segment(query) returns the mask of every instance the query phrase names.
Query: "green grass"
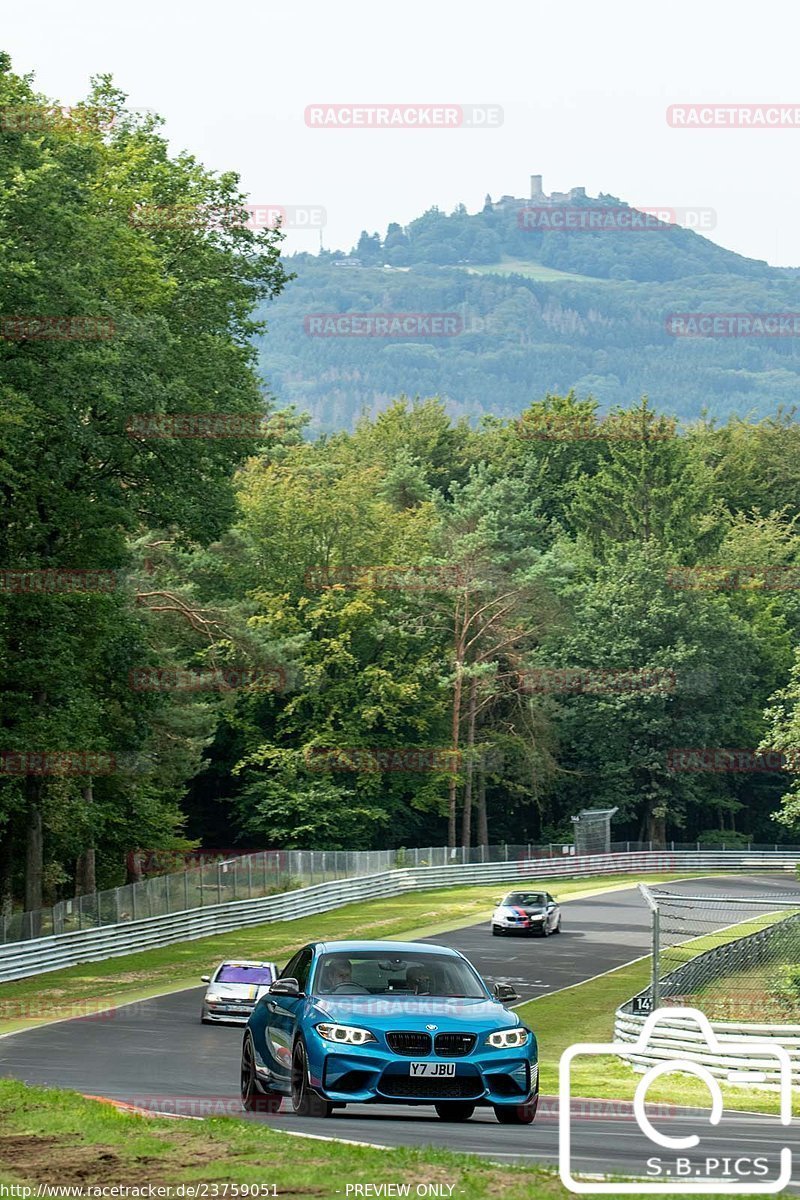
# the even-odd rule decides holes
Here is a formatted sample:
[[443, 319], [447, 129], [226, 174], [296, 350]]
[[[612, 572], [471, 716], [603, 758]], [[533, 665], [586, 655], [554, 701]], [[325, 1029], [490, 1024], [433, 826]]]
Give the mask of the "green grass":
[[[694, 996], [685, 1002], [690, 1003], [696, 1002], [711, 1019], [778, 1024], [796, 1024], [799, 1016], [797, 1003], [787, 998], [778, 998], [772, 990], [783, 962], [773, 960], [732, 973], [699, 988]], [[797, 915], [797, 909], [785, 910], [769, 913], [743, 923], [722, 933], [709, 935], [699, 940], [704, 949], [753, 933]], [[698, 938], [664, 950], [662, 957], [665, 972], [696, 956]], [[800, 956], [800, 946], [794, 950], [795, 960]]]
[[[70, 1092], [30, 1087], [0, 1078], [0, 1184], [122, 1184], [239, 1183], [275, 1185], [279, 1196], [345, 1197], [346, 1184], [404, 1184], [439, 1183], [451, 1186], [454, 1200], [482, 1200], [494, 1195], [512, 1200], [569, 1200], [555, 1173], [541, 1168], [513, 1168], [433, 1148], [382, 1150], [325, 1141], [306, 1142], [262, 1125], [231, 1118], [190, 1121], [148, 1118], [124, 1112]], [[485, 919], [503, 884], [488, 887], [452, 888], [350, 906], [317, 917], [266, 925], [2, 985], [0, 993], [7, 1004], [41, 1000], [54, 1006], [49, 1019], [69, 1015], [69, 1006], [96, 999], [108, 1004], [198, 983], [197, 976], [224, 955], [261, 955], [283, 960], [303, 941], [313, 937], [411, 937], [433, 934]], [[540, 1036], [542, 1091], [556, 1094], [559, 1054], [576, 1040], [610, 1040], [615, 1007], [646, 985], [650, 966], [643, 960], [567, 990], [528, 1003], [518, 1010]], [[602, 1098], [632, 1098], [638, 1076], [616, 1058], [575, 1064], [573, 1095]], [[563, 880], [549, 885], [561, 900], [635, 886], [629, 877], [614, 877], [601, 880]], [[774, 1112], [773, 1096], [727, 1088], [729, 1106]], [[681, 1079], [680, 1102], [705, 1104], [707, 1096], [690, 1080]], [[676, 1100], [665, 1083], [652, 1088], [651, 1099]], [[645, 877], [653, 884], [687, 876], [671, 874]]]
[[772, 991], [781, 963], [769, 963], [743, 970], [707, 985], [700, 989], [697, 994], [700, 1005], [711, 1019], [760, 1023], [766, 1020], [775, 1024], [798, 1024], [798, 1004], [787, 999], [776, 996]]
[[795, 915], [797, 910], [783, 910], [777, 912], [773, 911], [707, 934], [701, 934], [662, 948], [661, 959], [662, 973], [672, 972], [693, 959], [700, 953], [723, 945], [733, 940], [750, 935], [777, 923], [791, 915]]
[[[443, 1184], [452, 1187], [452, 1200], [567, 1200], [569, 1194], [552, 1171], [541, 1168], [515, 1168], [435, 1148], [386, 1150], [326, 1141], [305, 1141], [256, 1123], [229, 1118], [187, 1121], [140, 1117], [82, 1097], [72, 1092], [27, 1087], [9, 1080], [0, 1080], [0, 1184], [35, 1185], [39, 1183], [81, 1187], [121, 1184], [145, 1189], [148, 1184], [176, 1186], [186, 1184], [220, 1185], [217, 1195], [223, 1196], [222, 1184], [274, 1186], [278, 1197], [304, 1196], [345, 1200], [347, 1184], [410, 1184], [412, 1197], [418, 1184]], [[521, 1146], [528, 1141], [525, 1129], [520, 1131]], [[326, 1122], [320, 1122], [320, 1132], [327, 1131]], [[205, 1196], [216, 1195], [211, 1186]]]
[[[200, 985], [200, 978], [225, 957], [255, 957], [285, 963], [296, 949], [306, 941], [352, 937], [410, 939], [437, 934], [489, 918], [491, 908], [508, 884], [494, 883], [490, 886], [457, 887], [410, 893], [400, 897], [353, 904], [315, 916], [261, 925], [94, 963], [89, 963], [0, 985], [0, 1035], [56, 1019], [87, 1014], [118, 1004]], [[553, 881], [550, 885], [562, 900], [636, 885], [628, 876]], [[641, 877], [655, 883], [683, 877], [673, 873]]]
[[[540, 1059], [540, 1086], [543, 1094], [559, 1094], [559, 1062], [563, 1051], [577, 1042], [609, 1042], [613, 1040], [614, 1013], [619, 1006], [647, 986], [650, 981], [651, 967], [649, 957], [614, 970], [593, 980], [528, 1002], [516, 1010], [538, 1035]], [[586, 1098], [632, 1100], [641, 1076], [625, 1060], [610, 1056], [576, 1058], [572, 1065], [572, 1095]], [[662, 1078], [649, 1089], [647, 1097], [655, 1102], [708, 1105], [708, 1089], [692, 1077], [681, 1075], [678, 1079]], [[778, 1093], [751, 1088], [722, 1085], [727, 1108], [757, 1112], [778, 1113]], [[692, 940], [693, 951], [690, 957], [720, 943], [718, 933]], [[759, 918], [726, 932], [730, 940], [765, 924], [766, 918]], [[800, 1111], [800, 1096], [795, 1095], [795, 1112]]]
[[603, 279], [561, 271], [541, 264], [522, 259], [515, 259], [508, 256], [503, 256], [500, 262], [495, 264], [485, 264], [467, 267], [468, 273], [473, 274], [485, 275], [489, 274], [506, 275], [518, 274], [537, 281], [548, 282], [564, 281], [577, 282], [602, 283]]

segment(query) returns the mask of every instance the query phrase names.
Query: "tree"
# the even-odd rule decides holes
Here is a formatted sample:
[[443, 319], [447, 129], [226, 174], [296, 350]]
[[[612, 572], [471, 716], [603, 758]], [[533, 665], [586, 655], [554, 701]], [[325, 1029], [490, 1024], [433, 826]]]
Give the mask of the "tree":
[[[574, 614], [567, 633], [545, 641], [537, 663], [545, 669], [544, 680], [555, 679], [538, 702], [552, 712], [559, 734], [559, 765], [564, 774], [554, 782], [561, 811], [570, 814], [585, 806], [587, 788], [594, 808], [619, 806], [618, 822], [633, 828], [639, 839], [663, 846], [669, 828], [679, 831], [699, 819], [705, 828], [709, 803], [739, 808], [731, 779], [673, 770], [677, 749], [753, 745], [751, 697], [760, 669], [760, 646], [745, 622], [730, 611], [724, 600], [701, 592], [678, 590], [670, 584], [670, 558], [654, 546], [632, 544], [620, 547], [593, 570], [565, 579], [562, 591]], [[563, 668], [588, 674], [588, 682], [574, 686], [557, 675]]]
[[[607, 553], [607, 549], [626, 542], [653, 543], [676, 554], [696, 556], [713, 547], [721, 532], [711, 473], [692, 458], [685, 443], [677, 435], [675, 422], [654, 412], [645, 397], [636, 408], [614, 412], [601, 423], [592, 421], [585, 435], [601, 439], [606, 453], [596, 474], [576, 479], [570, 515], [571, 528], [587, 532], [598, 555]], [[585, 436], [583, 429], [575, 430], [578, 437]]]
[[[451, 745], [454, 752], [460, 748], [465, 682], [467, 687], [465, 786], [462, 826], [462, 845], [471, 845], [473, 780], [477, 718], [480, 709], [500, 690], [516, 686], [513, 672], [502, 668], [537, 638], [547, 606], [534, 572], [539, 552], [534, 542], [543, 525], [535, 505], [525, 503], [524, 488], [510, 480], [493, 480], [487, 465], [474, 466], [465, 485], [451, 485], [452, 498], [441, 533], [441, 551], [448, 566], [462, 577], [450, 601], [440, 602], [439, 611], [452, 630], [451, 668], [452, 672]], [[448, 791], [448, 845], [456, 845], [458, 776], [452, 775]], [[538, 619], [533, 616], [538, 602]]]
[[[128, 563], [127, 536], [151, 525], [170, 526], [183, 536], [206, 540], [221, 533], [233, 512], [232, 474], [258, 439], [142, 437], [139, 414], [209, 413], [247, 416], [265, 411], [249, 339], [261, 327], [250, 316], [257, 301], [277, 295], [287, 278], [279, 262], [280, 234], [250, 231], [236, 175], [209, 173], [187, 154], [171, 159], [156, 117], [136, 118], [125, 111], [125, 97], [101, 77], [75, 118], [0, 130], [0, 235], [4, 248], [0, 277], [5, 313], [62, 318], [74, 337], [32, 338], [29, 325], [12, 323], [0, 345], [3, 396], [0, 566], [17, 572], [59, 568], [118, 572]], [[109, 671], [117, 621], [132, 634], [137, 624], [121, 596], [5, 594], [0, 599], [4, 611], [6, 704], [2, 716], [7, 748], [30, 752], [68, 748], [107, 749], [107, 732], [122, 736], [116, 712], [119, 685], [113, 673], [88, 678], [86, 664]], [[41, 906], [45, 844], [49, 828], [59, 826], [76, 788], [67, 781], [29, 774], [0, 786], [4, 839], [14, 845], [13, 823], [27, 825], [26, 905]], [[0, 65], [0, 107], [42, 113], [47, 102], [11, 71], [6, 55]], [[138, 219], [143, 207], [192, 217], [145, 225]], [[86, 335], [85, 318], [100, 318], [102, 337]], [[99, 111], [114, 119], [110, 133], [91, 115]], [[94, 779], [92, 812], [101, 810], [99, 781]]]
[[383, 254], [380, 236], [377, 232], [370, 236], [366, 231], [362, 231], [356, 247], [356, 255], [360, 258], [363, 263], [368, 265], [377, 264], [383, 261]]

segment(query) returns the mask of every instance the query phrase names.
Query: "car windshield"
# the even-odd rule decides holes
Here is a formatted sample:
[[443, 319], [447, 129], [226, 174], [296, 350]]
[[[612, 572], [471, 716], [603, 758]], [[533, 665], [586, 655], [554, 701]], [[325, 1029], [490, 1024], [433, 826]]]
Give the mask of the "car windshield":
[[532, 892], [518, 892], [509, 894], [504, 901], [504, 905], [511, 906], [545, 907], [545, 894]]
[[346, 953], [332, 953], [322, 955], [317, 967], [313, 990], [319, 995], [417, 995], [485, 999], [486, 994], [470, 966], [458, 957], [427, 953], [418, 955], [406, 954], [395, 956], [385, 950]]
[[228, 964], [224, 964], [219, 970], [214, 980], [215, 983], [247, 984], [254, 985], [269, 984], [274, 980], [274, 974], [269, 966], [247, 966]]

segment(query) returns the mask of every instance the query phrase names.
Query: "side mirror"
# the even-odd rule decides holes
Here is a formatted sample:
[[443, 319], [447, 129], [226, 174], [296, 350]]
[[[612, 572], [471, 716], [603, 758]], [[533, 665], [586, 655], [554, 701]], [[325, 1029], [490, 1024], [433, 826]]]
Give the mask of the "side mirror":
[[275, 981], [270, 985], [269, 994], [291, 996], [299, 996], [300, 992], [298, 980], [292, 977], [284, 977]]
[[202, 976], [201, 977], [201, 981], [205, 983], [210, 983], [210, 976], [208, 975], [204, 975]]
[[519, 995], [512, 985], [498, 983], [494, 985], [493, 994], [496, 1000], [504, 1005], [520, 999]]

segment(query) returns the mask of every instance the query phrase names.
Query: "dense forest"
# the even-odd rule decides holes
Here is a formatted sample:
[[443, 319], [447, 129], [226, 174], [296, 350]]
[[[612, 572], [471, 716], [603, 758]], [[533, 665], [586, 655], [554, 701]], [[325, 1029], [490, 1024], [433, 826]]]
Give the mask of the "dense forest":
[[[718, 418], [762, 416], [796, 402], [800, 365], [796, 337], [679, 337], [667, 331], [670, 313], [783, 313], [800, 311], [800, 272], [774, 268], [726, 250], [689, 229], [656, 221], [647, 228], [559, 231], [525, 227], [526, 203], [518, 200], [471, 214], [462, 206], [450, 215], [433, 208], [404, 229], [391, 223], [384, 237], [364, 232], [351, 253], [298, 254], [286, 260], [296, 277], [268, 307], [270, 336], [258, 339], [261, 367], [283, 399], [310, 413], [313, 432], [352, 428], [363, 413], [375, 416], [397, 395], [441, 396], [452, 418], [518, 414], [532, 397], [575, 390], [580, 398], [593, 397], [604, 408], [629, 405], [646, 393], [659, 410], [689, 421], [705, 413]], [[318, 337], [309, 332], [309, 313], [454, 313], [461, 321], [458, 336]], [[569, 210], [628, 215], [632, 211], [612, 196], [572, 201]]]
[[[0, 128], [0, 279], [6, 323], [0, 345], [0, 892], [6, 908], [121, 882], [130, 850], [206, 846], [343, 848], [570, 840], [572, 815], [584, 807], [616, 806], [615, 837], [651, 840], [800, 841], [800, 589], [800, 427], [791, 408], [757, 420], [675, 422], [688, 401], [678, 375], [662, 374], [663, 406], [644, 398], [645, 369], [628, 404], [606, 410], [565, 383], [557, 393], [533, 384], [499, 343], [494, 387], [483, 394], [481, 422], [454, 419], [440, 388], [411, 401], [428, 346], [393, 346], [396, 385], [384, 410], [347, 425], [331, 385], [328, 417], [339, 429], [316, 435], [283, 386], [265, 389], [256, 347], [271, 346], [291, 283], [280, 258], [280, 232], [251, 230], [235, 174], [213, 175], [188, 155], [171, 156], [156, 118], [127, 114], [124, 97], [102, 78], [77, 116]], [[145, 204], [208, 206], [225, 219], [172, 227], [130, 219]], [[477, 282], [513, 312], [542, 313], [535, 287], [485, 278]], [[407, 308], [420, 311], [457, 276], [396, 275]], [[0, 107], [39, 110], [45, 102], [1, 58]], [[751, 298], [768, 288], [775, 309], [789, 283], [750, 263], [736, 285]], [[573, 377], [583, 375], [581, 336], [565, 315], [552, 353], [571, 355]], [[341, 270], [339, 302], [369, 308], [364, 273]], [[620, 352], [648, 356], [647, 333], [621, 321], [612, 330]], [[762, 366], [733, 341], [725, 347], [757, 388]], [[793, 342], [753, 353], [776, 355], [789, 397]], [[693, 343], [694, 373], [729, 369], [697, 357], [719, 349]], [[720, 295], [734, 286], [721, 251]], [[680, 236], [675, 254], [699, 253], [696, 242]]]

